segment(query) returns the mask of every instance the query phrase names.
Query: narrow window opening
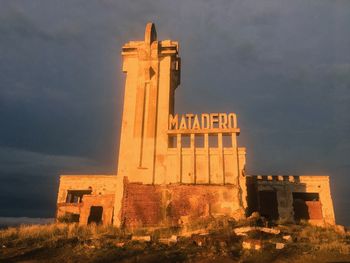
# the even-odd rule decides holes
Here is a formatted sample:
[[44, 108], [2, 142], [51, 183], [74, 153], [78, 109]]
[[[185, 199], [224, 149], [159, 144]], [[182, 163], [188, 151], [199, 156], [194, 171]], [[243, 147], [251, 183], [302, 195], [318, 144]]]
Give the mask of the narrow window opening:
[[177, 146], [177, 137], [175, 136], [169, 136], [168, 139], [168, 148], [176, 148]]
[[216, 134], [210, 134], [209, 137], [209, 147], [212, 148], [217, 148], [218, 146], [218, 135]]
[[91, 194], [92, 190], [90, 189], [88, 190], [68, 190], [66, 201], [66, 203], [81, 203], [83, 200], [83, 196]]
[[231, 135], [223, 134], [222, 138], [223, 142], [223, 147], [230, 148], [232, 147], [232, 139]]
[[191, 144], [190, 136], [188, 135], [182, 135], [181, 138], [181, 142], [182, 148], [190, 148]]
[[203, 148], [204, 146], [204, 135], [196, 134], [195, 137], [195, 147], [198, 148]]

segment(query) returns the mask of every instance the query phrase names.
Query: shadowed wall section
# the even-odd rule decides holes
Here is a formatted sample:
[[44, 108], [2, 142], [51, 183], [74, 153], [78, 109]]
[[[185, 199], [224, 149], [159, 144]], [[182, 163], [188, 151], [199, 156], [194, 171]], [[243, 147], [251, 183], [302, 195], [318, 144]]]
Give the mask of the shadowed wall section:
[[[335, 224], [335, 218], [332, 199], [329, 182], [329, 176], [314, 176], [303, 175], [299, 176], [277, 175], [247, 175], [248, 202], [248, 215], [257, 210], [267, 218], [278, 219], [291, 222], [297, 222], [301, 220], [306, 220], [316, 225]], [[267, 193], [273, 193], [276, 197], [277, 204], [275, 201], [266, 202], [264, 198]]]

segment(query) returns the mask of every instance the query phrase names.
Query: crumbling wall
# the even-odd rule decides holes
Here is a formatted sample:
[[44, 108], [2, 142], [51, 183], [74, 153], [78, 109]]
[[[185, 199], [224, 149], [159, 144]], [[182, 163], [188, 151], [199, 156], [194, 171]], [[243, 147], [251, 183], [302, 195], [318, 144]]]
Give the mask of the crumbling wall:
[[91, 194], [93, 195], [114, 194], [117, 187], [117, 179], [116, 175], [60, 175], [59, 189], [58, 194], [57, 203], [65, 203], [68, 191], [69, 190], [86, 190], [91, 188], [92, 192]]
[[[296, 219], [294, 214], [295, 204], [293, 206], [293, 193], [313, 193], [318, 194], [320, 200], [314, 201], [307, 200], [305, 203], [306, 208], [310, 214], [308, 222], [321, 225], [324, 224], [335, 224], [335, 219], [332, 199], [330, 189], [329, 180], [329, 176], [309, 176], [305, 175], [301, 176], [262, 176], [248, 176], [247, 184], [248, 184], [247, 188], [250, 189], [249, 197], [258, 196], [259, 191], [275, 191], [277, 196], [279, 218], [288, 221], [293, 221]], [[259, 208], [259, 200], [250, 197], [251, 202], [249, 205], [248, 211], [252, 212], [253, 206], [257, 211]], [[256, 193], [252, 193], [255, 189]]]
[[[57, 203], [56, 218], [60, 218], [68, 214], [72, 214], [79, 215], [79, 223], [83, 225], [87, 224], [91, 206], [103, 206], [102, 223], [105, 224], [112, 224], [115, 195], [115, 192], [117, 188], [117, 179], [115, 175], [65, 175], [60, 177], [59, 191], [58, 196]], [[75, 203], [67, 202], [67, 196], [69, 191], [77, 191], [79, 190], [89, 190], [89, 194], [85, 194], [82, 199]]]
[[86, 225], [88, 222], [88, 218], [90, 214], [90, 210], [92, 206], [99, 206], [103, 207], [102, 220], [101, 224], [112, 224], [113, 215], [114, 203], [114, 194], [105, 194], [107, 195], [87, 196], [84, 199], [84, 204], [81, 209], [80, 213], [80, 217], [79, 224], [82, 225]]
[[190, 220], [210, 216], [219, 216], [224, 215], [233, 217], [238, 219], [244, 217], [244, 209], [240, 206], [239, 195], [239, 189], [233, 185], [188, 185], [180, 184], [158, 185], [149, 185], [138, 183], [131, 183], [124, 181], [124, 190], [122, 214], [122, 225], [127, 227], [144, 226], [169, 225], [174, 225], [181, 224], [181, 220], [185, 217]]

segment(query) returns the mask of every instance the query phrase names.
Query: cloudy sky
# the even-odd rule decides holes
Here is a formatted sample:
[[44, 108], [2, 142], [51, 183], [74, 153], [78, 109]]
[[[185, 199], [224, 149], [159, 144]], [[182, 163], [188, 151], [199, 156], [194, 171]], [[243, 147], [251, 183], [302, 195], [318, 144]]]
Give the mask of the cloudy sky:
[[0, 216], [54, 217], [58, 182], [58, 175], [62, 173], [115, 173], [124, 85], [124, 77], [121, 71], [121, 45], [130, 40], [142, 40], [146, 22], [155, 21], [159, 39], [179, 40], [182, 60], [182, 81], [176, 95], [176, 111], [180, 113], [191, 112], [236, 112], [241, 130], [239, 145], [247, 147], [247, 173], [252, 174], [328, 174], [332, 176], [331, 182], [338, 223], [350, 225], [350, 114], [350, 1], [298, 0], [294, 1], [230, 0], [205, 1], [185, 0], [172, 1], [70, 0], [0, 0]]

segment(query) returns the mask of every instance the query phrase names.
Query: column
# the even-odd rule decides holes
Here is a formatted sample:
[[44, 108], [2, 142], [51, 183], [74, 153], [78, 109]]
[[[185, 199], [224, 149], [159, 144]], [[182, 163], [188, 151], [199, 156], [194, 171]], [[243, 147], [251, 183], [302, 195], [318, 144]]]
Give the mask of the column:
[[190, 144], [192, 164], [193, 183], [196, 184], [196, 159], [195, 150], [196, 152], [195, 147], [195, 134], [191, 134], [190, 137]]
[[205, 134], [204, 135], [204, 147], [206, 159], [205, 158], [207, 165], [207, 169], [208, 181], [209, 185], [211, 181], [210, 178], [210, 160], [209, 143], [209, 137], [207, 133]]
[[218, 133], [218, 142], [219, 166], [219, 178], [222, 178], [222, 184], [225, 184], [225, 179], [224, 164], [224, 160], [223, 143], [223, 138], [222, 133]]
[[177, 134], [177, 157], [178, 161], [177, 170], [177, 176], [179, 180], [180, 183], [182, 183], [182, 149], [181, 138], [181, 134]]

